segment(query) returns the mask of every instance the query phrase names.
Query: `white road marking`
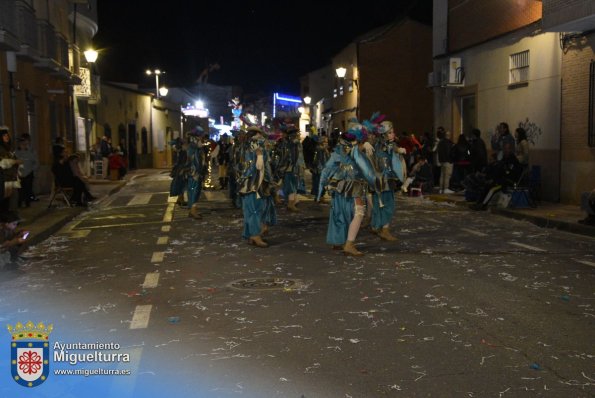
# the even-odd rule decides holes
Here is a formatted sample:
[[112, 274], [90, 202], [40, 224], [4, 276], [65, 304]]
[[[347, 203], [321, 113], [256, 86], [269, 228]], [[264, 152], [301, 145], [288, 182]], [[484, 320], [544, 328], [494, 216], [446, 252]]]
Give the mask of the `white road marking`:
[[153, 272], [155, 273], [150, 273], [146, 274], [146, 276], [144, 282], [142, 286], [144, 288], [155, 288], [158, 284], [160, 274], [157, 272]]
[[461, 228], [461, 230], [477, 236], [481, 236], [483, 237], [488, 236], [488, 235], [482, 232], [470, 229], [465, 228]]
[[152, 305], [138, 305], [135, 309], [130, 327], [130, 329], [138, 329], [147, 328], [149, 322], [151, 310], [152, 310]]
[[168, 203], [176, 203], [178, 199], [178, 196], [169, 196], [168, 199]]
[[79, 230], [71, 232], [71, 238], [84, 238], [88, 236], [91, 231], [92, 230], [87, 229], [85, 230]]
[[162, 232], [170, 232], [171, 228], [171, 226], [169, 225], [164, 225], [166, 226], [162, 226], [161, 229]]
[[163, 237], [159, 237], [157, 241], [157, 245], [164, 245], [168, 243], [168, 239], [170, 239], [166, 236], [161, 236]]
[[509, 244], [524, 248], [534, 251], [541, 252], [546, 252], [546, 250], [536, 247], [520, 243], [516, 242], [508, 242]]
[[164, 258], [164, 252], [153, 252], [151, 260], [151, 264], [152, 263], [162, 262]]
[[173, 211], [175, 207], [175, 204], [172, 203], [168, 204], [168, 205], [163, 218], [163, 222], [171, 222], [173, 217]]
[[136, 194], [128, 203], [128, 205], [141, 205], [148, 204], [153, 194]]
[[586, 260], [573, 259], [577, 262], [588, 266], [595, 267], [595, 262], [591, 262]]

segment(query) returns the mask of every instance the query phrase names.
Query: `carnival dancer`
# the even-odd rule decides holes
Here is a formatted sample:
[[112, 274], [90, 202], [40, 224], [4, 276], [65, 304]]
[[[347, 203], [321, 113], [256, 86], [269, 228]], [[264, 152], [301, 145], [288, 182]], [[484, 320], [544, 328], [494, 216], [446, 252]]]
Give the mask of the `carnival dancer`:
[[242, 207], [241, 202], [241, 197], [238, 193], [238, 181], [242, 175], [243, 171], [243, 166], [245, 163], [245, 156], [249, 143], [247, 139], [245, 130], [231, 130], [234, 138], [230, 152], [229, 183], [229, 196], [234, 207], [238, 209]]
[[[201, 138], [205, 131], [198, 125], [188, 133], [190, 142], [188, 146], [186, 167], [188, 171], [188, 177], [187, 184], [188, 196], [189, 218], [202, 219], [198, 211], [198, 201], [202, 190], [202, 186], [207, 170], [207, 153], [203, 147], [205, 144]], [[206, 145], [209, 145], [208, 140]]]
[[170, 196], [177, 196], [176, 204], [180, 206], [184, 206], [184, 195], [187, 185], [188, 174], [188, 169], [185, 167], [187, 162], [187, 152], [188, 144], [179, 137], [171, 143], [175, 152], [175, 162], [172, 168], [170, 175], [172, 179], [170, 186]]
[[[328, 145], [328, 138], [325, 136], [315, 136], [312, 138], [316, 141], [316, 146], [314, 152], [311, 168], [312, 180], [312, 189], [311, 193], [316, 199], [319, 195], [319, 191], [320, 179], [321, 173], [330, 157], [330, 153]], [[325, 193], [324, 189], [320, 194], [321, 202], [324, 202]]]
[[298, 129], [292, 125], [287, 125], [283, 131], [283, 137], [277, 145], [277, 150], [279, 158], [277, 168], [277, 172], [283, 183], [282, 188], [284, 194], [287, 199], [287, 209], [293, 212], [300, 211], [296, 206], [298, 202], [298, 186], [303, 178], [305, 165], [302, 148], [299, 138]]
[[375, 175], [373, 167], [369, 159], [362, 153], [363, 143], [366, 138], [366, 134], [361, 124], [354, 120], [349, 124], [347, 132], [342, 135], [321, 174], [317, 200], [319, 200], [325, 186], [329, 188], [332, 198], [326, 241], [336, 249], [342, 248], [345, 255], [360, 256], [364, 254], [357, 250], [354, 243], [365, 214], [365, 197], [369, 185], [375, 185]]
[[272, 177], [268, 154], [265, 148], [265, 140], [263, 130], [257, 126], [248, 127], [249, 147], [245, 154], [242, 176], [238, 180], [239, 191], [241, 198], [244, 220], [243, 239], [249, 239], [249, 243], [262, 248], [268, 247], [268, 243], [262, 240], [262, 235], [266, 234], [270, 225], [276, 224], [276, 212], [273, 199], [270, 194], [270, 185]]
[[397, 239], [389, 232], [389, 225], [395, 211], [395, 203], [394, 194], [397, 184], [397, 179], [404, 183], [406, 174], [406, 168], [403, 156], [406, 150], [397, 146], [393, 125], [391, 121], [382, 121], [378, 128], [379, 135], [376, 140], [373, 157], [373, 162], [377, 171], [376, 188], [372, 194], [372, 209], [371, 228], [372, 232], [378, 235], [381, 239], [389, 241], [394, 241]]

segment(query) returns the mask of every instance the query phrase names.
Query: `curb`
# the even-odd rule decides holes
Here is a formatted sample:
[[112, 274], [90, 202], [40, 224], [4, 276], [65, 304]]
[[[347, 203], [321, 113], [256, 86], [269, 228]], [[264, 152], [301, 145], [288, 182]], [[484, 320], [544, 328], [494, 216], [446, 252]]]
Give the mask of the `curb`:
[[[595, 237], [595, 227], [592, 227], [576, 223], [572, 223], [564, 221], [554, 220], [539, 216], [516, 212], [513, 210], [490, 207], [488, 211], [492, 214], [494, 214], [523, 221], [528, 221], [542, 228], [555, 229], [567, 232], [591, 237]], [[436, 197], [436, 196], [429, 195], [426, 197], [435, 202], [446, 202], [451, 203], [457, 206], [467, 208], [469, 211], [468, 203], [464, 201], [454, 200], [440, 196]]]
[[505, 209], [493, 208], [489, 210], [491, 213], [504, 216], [518, 220], [528, 221], [542, 228], [555, 229], [576, 234], [584, 235], [591, 237], [595, 237], [595, 228], [577, 223], [576, 224], [563, 221], [555, 220], [537, 216], [521, 213], [517, 213], [513, 211]]
[[[81, 214], [85, 213], [89, 208], [77, 207], [72, 208], [64, 208], [59, 212], [53, 212], [49, 210], [32, 219], [27, 221], [24, 225], [26, 227], [30, 226], [32, 228], [28, 229], [33, 233], [31, 237], [26, 244], [27, 247], [35, 245], [42, 242], [58, 231], [64, 226]], [[113, 188], [102, 198], [100, 202], [121, 190], [127, 183], [127, 181], [123, 181]], [[36, 232], [35, 223], [42, 224]]]

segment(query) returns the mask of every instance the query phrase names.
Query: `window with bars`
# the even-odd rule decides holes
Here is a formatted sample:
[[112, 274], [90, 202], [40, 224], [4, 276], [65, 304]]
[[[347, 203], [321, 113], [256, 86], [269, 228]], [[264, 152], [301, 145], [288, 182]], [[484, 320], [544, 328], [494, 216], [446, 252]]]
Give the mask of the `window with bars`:
[[524, 51], [510, 55], [509, 60], [509, 84], [512, 85], [524, 83], [527, 83], [529, 79], [529, 73], [530, 57], [529, 50]]

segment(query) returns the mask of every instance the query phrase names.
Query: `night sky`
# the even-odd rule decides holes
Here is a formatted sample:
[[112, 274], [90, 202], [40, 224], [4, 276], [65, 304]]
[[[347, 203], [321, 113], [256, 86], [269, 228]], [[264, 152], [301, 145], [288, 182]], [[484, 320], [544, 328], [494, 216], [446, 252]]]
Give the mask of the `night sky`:
[[330, 63], [331, 57], [359, 35], [398, 18], [406, 13], [429, 23], [431, 19], [432, 0], [376, 0], [356, 2], [357, 7], [346, 1], [257, 1], [192, 0], [144, 1], [138, 0], [98, 0], [99, 30], [93, 41], [101, 54], [97, 65], [103, 80], [137, 83], [142, 87], [152, 87], [154, 80], [143, 73], [148, 68], [159, 68], [166, 71], [164, 86], [187, 86], [193, 84], [207, 65], [218, 63], [221, 69], [210, 72], [208, 83], [242, 86], [246, 92], [269, 92], [273, 90], [298, 94], [300, 76]]

